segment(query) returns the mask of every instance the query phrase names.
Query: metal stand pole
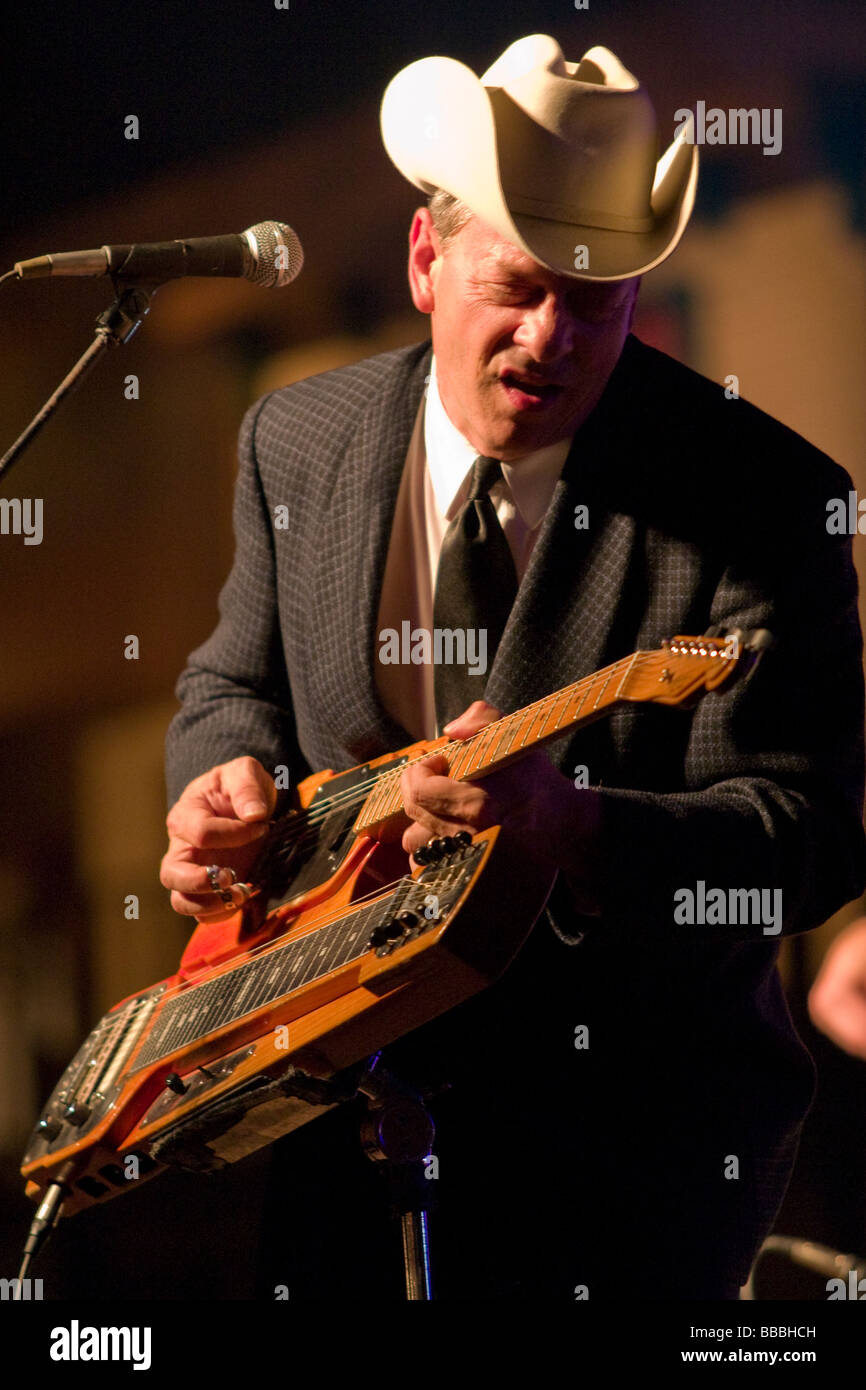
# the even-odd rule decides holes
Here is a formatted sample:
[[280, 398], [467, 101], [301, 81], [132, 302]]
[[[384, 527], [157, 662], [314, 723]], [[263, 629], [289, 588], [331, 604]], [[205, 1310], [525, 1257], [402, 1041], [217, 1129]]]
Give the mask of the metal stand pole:
[[433, 1299], [428, 1214], [435, 1203], [433, 1185], [428, 1177], [426, 1160], [430, 1156], [436, 1129], [421, 1094], [379, 1066], [380, 1054], [375, 1054], [357, 1084], [358, 1091], [367, 1097], [368, 1112], [362, 1121], [361, 1139], [365, 1152], [372, 1161], [382, 1164], [382, 1173], [388, 1187], [392, 1213], [400, 1218], [407, 1301], [424, 1301]]
[[157, 286], [144, 287], [132, 285], [119, 291], [116, 300], [98, 319], [93, 342], [0, 461], [0, 482], [6, 476], [13, 465], [44, 426], [62, 402], [77, 389], [96, 363], [109, 347], [115, 347], [129, 340], [150, 308], [150, 303]]

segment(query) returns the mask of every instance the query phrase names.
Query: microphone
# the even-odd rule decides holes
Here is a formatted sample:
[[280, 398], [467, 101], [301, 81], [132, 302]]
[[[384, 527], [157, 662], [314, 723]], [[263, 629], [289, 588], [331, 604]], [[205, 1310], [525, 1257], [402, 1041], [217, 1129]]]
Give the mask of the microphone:
[[21, 280], [55, 275], [89, 277], [111, 275], [114, 280], [157, 283], [187, 276], [243, 277], [265, 287], [282, 287], [294, 280], [302, 269], [304, 254], [297, 234], [287, 224], [271, 221], [255, 224], [240, 234], [193, 238], [156, 243], [105, 245], [96, 249], [52, 254], [17, 262], [13, 269]]

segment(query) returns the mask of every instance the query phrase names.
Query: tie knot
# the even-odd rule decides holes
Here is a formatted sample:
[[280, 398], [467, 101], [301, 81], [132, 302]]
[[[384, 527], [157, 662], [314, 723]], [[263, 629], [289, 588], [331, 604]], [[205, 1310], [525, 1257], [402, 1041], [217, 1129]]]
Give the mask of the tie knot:
[[497, 459], [483, 456], [479, 456], [473, 467], [469, 495], [466, 501], [471, 501], [488, 493], [502, 475], [501, 462]]

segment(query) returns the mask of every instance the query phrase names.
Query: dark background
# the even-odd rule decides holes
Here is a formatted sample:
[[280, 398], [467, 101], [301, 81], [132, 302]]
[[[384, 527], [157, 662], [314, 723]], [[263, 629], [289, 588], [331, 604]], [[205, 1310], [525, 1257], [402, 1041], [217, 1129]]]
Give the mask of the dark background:
[[[644, 284], [638, 332], [716, 379], [742, 369], [743, 393], [825, 448], [864, 482], [863, 429], [866, 28], [861, 4], [594, 0], [580, 13], [566, 0], [460, 4], [292, 0], [287, 12], [264, 0], [123, 5], [84, 2], [19, 9], [4, 26], [0, 273], [17, 259], [104, 243], [232, 232], [273, 216], [297, 227], [307, 264], [296, 285], [273, 296], [240, 282], [188, 282], [163, 289], [135, 340], [100, 367], [2, 484], [3, 495], [45, 498], [46, 537], [38, 549], [0, 536], [0, 1137], [3, 1273], [14, 1273], [30, 1214], [16, 1166], [39, 1105], [89, 1027], [117, 999], [173, 970], [185, 936], [156, 880], [162, 837], [161, 742], [177, 671], [214, 622], [216, 593], [231, 561], [230, 507], [236, 430], [245, 407], [268, 386], [425, 334], [405, 295], [404, 236], [416, 195], [391, 166], [378, 138], [378, 102], [390, 76], [415, 58], [443, 52], [482, 72], [511, 40], [536, 30], [555, 34], [570, 60], [603, 41], [648, 85], [666, 146], [681, 105], [782, 107], [784, 153], [767, 159], [758, 148], [705, 148], [694, 224], [677, 256]], [[51, 1297], [251, 1298], [255, 1292], [265, 1155], [212, 1182], [173, 1176], [62, 1226], [39, 1268]], [[792, 1010], [819, 1067], [820, 1089], [778, 1230], [866, 1252], [866, 1069], [814, 1033], [805, 1016], [805, 993], [828, 940], [858, 904], [828, 927], [790, 944], [783, 963]], [[88, 343], [94, 317], [110, 302], [108, 282], [57, 281], [0, 287], [0, 431], [6, 448]], [[822, 1299], [824, 1282], [769, 1259], [758, 1286], [768, 1296]], [[141, 660], [122, 659], [126, 634], [140, 635]], [[125, 920], [122, 902], [132, 892], [141, 900], [139, 920]], [[140, 400], [124, 399], [125, 374], [140, 376]], [[122, 138], [126, 114], [139, 116], [140, 139]]]

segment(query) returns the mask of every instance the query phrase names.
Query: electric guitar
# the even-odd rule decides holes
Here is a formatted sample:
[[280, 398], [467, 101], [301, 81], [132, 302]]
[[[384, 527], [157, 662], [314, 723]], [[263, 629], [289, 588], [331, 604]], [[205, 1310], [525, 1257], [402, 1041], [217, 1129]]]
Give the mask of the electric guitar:
[[375, 838], [390, 821], [403, 816], [399, 777], [404, 766], [436, 750], [446, 754], [452, 778], [473, 781], [631, 701], [686, 707], [756, 664], [770, 634], [735, 631], [722, 637], [675, 638], [656, 651], [640, 651], [494, 723], [465, 741], [424, 741], [349, 771], [316, 773], [298, 786], [291, 809], [273, 824], [256, 870], [255, 894], [229, 920], [197, 924], [175, 975], [118, 1003], [93, 1030], [57, 1084], [29, 1141], [22, 1165], [29, 1196], [39, 1201], [50, 1184], [62, 1184], [64, 1216], [107, 1199], [172, 1166], [202, 1171], [224, 1166], [274, 1141], [353, 1094], [351, 1071], [360, 1061], [487, 986], [508, 967], [543, 909], [555, 875], [527, 856], [506, 825], [437, 839], [416, 854], [414, 870], [399, 845]]
[[515, 713], [507, 715], [465, 741], [426, 740], [339, 774], [329, 770], [309, 776], [298, 785], [291, 808], [274, 822], [256, 865], [258, 910], [270, 911], [280, 906], [299, 907], [326, 900], [333, 886], [345, 880], [354, 870], [371, 834], [376, 835], [403, 813], [400, 783], [403, 767], [435, 751], [447, 756], [451, 778], [475, 781], [514, 762], [530, 750], [586, 726], [627, 702], [688, 706], [729, 677], [738, 666], [753, 664], [770, 635], [734, 631], [723, 639], [678, 637], [655, 651], [639, 651]]

